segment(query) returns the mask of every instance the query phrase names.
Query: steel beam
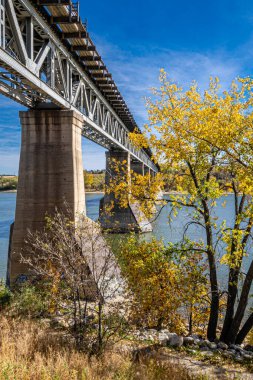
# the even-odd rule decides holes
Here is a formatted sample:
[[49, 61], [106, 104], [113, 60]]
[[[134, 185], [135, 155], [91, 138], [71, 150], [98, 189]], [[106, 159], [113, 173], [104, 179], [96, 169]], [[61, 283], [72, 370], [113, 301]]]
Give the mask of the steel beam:
[[[133, 130], [136, 125], [130, 113], [113, 80], [102, 62], [100, 66], [97, 62], [101, 61], [101, 57], [95, 55], [78, 58], [88, 65], [89, 75], [85, 70], [71, 50], [61, 42], [58, 35], [41, 15], [33, 6], [30, 0], [8, 0], [8, 26], [6, 33], [8, 44], [0, 49], [0, 67], [4, 68], [10, 75], [6, 77], [0, 75], [0, 92], [33, 109], [38, 104], [45, 104], [43, 108], [50, 107], [52, 103], [62, 109], [74, 110], [82, 116], [85, 134], [105, 147], [109, 146], [127, 151], [134, 157], [143, 162], [153, 170], [157, 170], [155, 165], [144, 150], [138, 150], [132, 146], [128, 137], [128, 133]], [[91, 62], [95, 62], [95, 67], [91, 66]], [[78, 37], [84, 36], [78, 32]], [[72, 33], [69, 37], [76, 37]], [[34, 38], [36, 32], [36, 45]], [[66, 33], [60, 34], [66, 37]], [[98, 73], [97, 70], [105, 72]]]

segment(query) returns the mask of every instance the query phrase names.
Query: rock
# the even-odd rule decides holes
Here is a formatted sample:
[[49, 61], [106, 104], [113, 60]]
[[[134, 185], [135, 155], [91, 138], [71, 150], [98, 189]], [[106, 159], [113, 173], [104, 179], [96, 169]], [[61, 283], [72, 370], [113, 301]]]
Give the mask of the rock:
[[246, 351], [253, 352], [253, 346], [251, 345], [246, 345], [244, 348]]
[[159, 333], [158, 335], [158, 339], [161, 345], [163, 346], [167, 346], [168, 341], [169, 339], [168, 340], [168, 336], [167, 334]]
[[203, 347], [200, 347], [200, 351], [210, 351], [209, 347], [205, 346], [201, 346]]
[[223, 350], [227, 350], [228, 349], [228, 345], [227, 344], [223, 342], [219, 342], [217, 346], [219, 348]]
[[238, 352], [242, 353], [244, 351], [242, 347], [238, 345], [233, 344], [228, 347], [235, 350]]
[[222, 355], [226, 357], [233, 357], [236, 355], [230, 351], [228, 351], [224, 350], [223, 352], [222, 350]]
[[167, 340], [168, 338], [167, 334], [161, 333], [159, 333], [158, 336], [158, 340], [161, 340], [166, 338]]
[[215, 348], [217, 349], [213, 349], [212, 352], [218, 354], [220, 354], [224, 351], [219, 349]]
[[229, 349], [225, 352], [228, 352], [234, 355], [236, 355], [236, 350], [234, 349]]
[[170, 335], [170, 331], [167, 329], [163, 329], [159, 331], [161, 332], [159, 333], [163, 333], [168, 335], [169, 333]]
[[181, 336], [176, 335], [178, 334], [173, 334], [173, 335], [169, 337], [169, 339], [168, 344], [172, 347], [180, 347], [182, 346], [184, 342], [184, 338]]
[[248, 354], [244, 353], [246, 354], [243, 354], [243, 359], [248, 360], [252, 360], [252, 356]]
[[213, 349], [211, 350], [217, 349], [217, 344], [213, 342], [207, 341], [206, 342], [207, 346], [211, 349]]
[[238, 355], [237, 356], [236, 355], [234, 359], [238, 362], [243, 362], [243, 360], [244, 360], [242, 356]]
[[208, 347], [208, 345], [210, 342], [206, 340], [201, 341], [199, 343], [199, 347]]
[[190, 336], [182, 338], [184, 339], [184, 345], [186, 346], [190, 346], [194, 345], [194, 338]]
[[175, 334], [172, 333], [169, 333], [168, 330], [162, 330], [164, 331], [160, 331], [158, 334], [158, 340], [167, 338], [167, 339], [171, 338], [169, 337]]
[[195, 339], [194, 337], [194, 343], [195, 345], [199, 345], [202, 340], [201, 340], [197, 338]]
[[253, 357], [253, 352], [244, 350], [244, 354], [246, 354], [250, 356], [252, 359]]

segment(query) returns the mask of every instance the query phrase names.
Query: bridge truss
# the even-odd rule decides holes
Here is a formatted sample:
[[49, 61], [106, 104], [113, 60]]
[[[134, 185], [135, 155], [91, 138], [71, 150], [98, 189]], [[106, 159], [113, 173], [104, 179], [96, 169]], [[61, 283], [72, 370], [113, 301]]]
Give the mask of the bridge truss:
[[138, 150], [132, 145], [128, 134], [138, 128], [122, 97], [87, 32], [86, 27], [81, 21], [79, 16], [78, 5], [69, 0], [0, 0], [0, 92], [10, 98], [31, 109], [47, 109], [53, 106], [61, 109], [74, 110], [83, 116], [83, 135], [108, 149], [117, 148], [130, 152], [133, 158], [143, 162], [152, 170], [157, 173], [158, 169], [151, 159], [151, 153], [150, 149]]

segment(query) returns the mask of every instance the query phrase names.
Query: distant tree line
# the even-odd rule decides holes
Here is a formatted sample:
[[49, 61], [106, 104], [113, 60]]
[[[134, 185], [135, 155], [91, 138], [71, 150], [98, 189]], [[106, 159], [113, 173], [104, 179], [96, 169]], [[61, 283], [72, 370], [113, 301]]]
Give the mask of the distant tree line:
[[104, 191], [105, 175], [105, 171], [103, 170], [92, 170], [90, 171], [84, 170], [84, 174], [85, 190], [88, 191]]
[[18, 177], [14, 176], [9, 176], [1, 175], [0, 178], [0, 191], [16, 190], [17, 188]]
[[[90, 171], [84, 170], [84, 174], [85, 190], [90, 191], [104, 191], [105, 174], [105, 170], [92, 170]], [[0, 175], [0, 191], [8, 191], [17, 190], [18, 178], [17, 176], [5, 175]]]

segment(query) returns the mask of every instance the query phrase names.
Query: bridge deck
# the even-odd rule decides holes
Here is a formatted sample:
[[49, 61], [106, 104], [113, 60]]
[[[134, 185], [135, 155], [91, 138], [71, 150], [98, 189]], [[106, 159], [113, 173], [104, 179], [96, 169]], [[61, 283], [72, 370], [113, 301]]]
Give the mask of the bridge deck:
[[[68, 47], [83, 66], [85, 70], [93, 80], [111, 105], [120, 116], [121, 119], [131, 132], [135, 129], [139, 129], [134, 119], [110, 74], [88, 33], [86, 33], [87, 38], [65, 38], [69, 33], [82, 32], [87, 32], [86, 27], [79, 18], [78, 13], [72, 11], [73, 17], [70, 17], [70, 8], [73, 2], [69, 1], [70, 5], [64, 5], [67, 1], [63, 1], [63, 6], [59, 1], [51, 2], [44, 2], [40, 1], [37, 7], [44, 12], [45, 8], [52, 17], [49, 21], [55, 30], [62, 32], [62, 40], [66, 42]], [[54, 3], [54, 5], [50, 5], [44, 6], [43, 3]], [[62, 18], [65, 22], [60, 22]]]

